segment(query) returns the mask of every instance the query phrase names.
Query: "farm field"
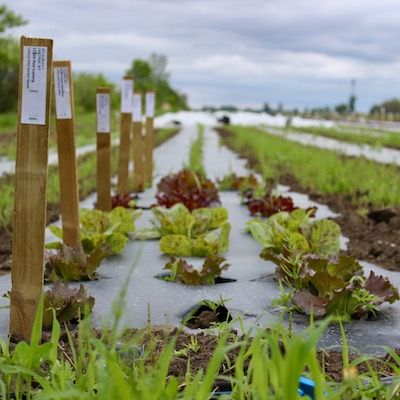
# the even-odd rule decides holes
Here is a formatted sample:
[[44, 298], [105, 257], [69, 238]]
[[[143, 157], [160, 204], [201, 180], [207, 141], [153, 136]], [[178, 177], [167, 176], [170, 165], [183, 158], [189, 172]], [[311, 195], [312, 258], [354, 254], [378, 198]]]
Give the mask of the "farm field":
[[390, 0], [375, 2], [337, 0], [333, 2], [293, 1], [104, 1], [3, 0], [0, 4], [0, 399], [14, 400], [400, 400], [400, 96], [398, 25], [399, 4]]
[[[129, 327], [122, 337], [127, 349], [146, 341], [149, 353], [141, 356], [158, 359], [160, 350], [151, 350], [153, 340], [165, 345], [178, 334], [178, 347], [162, 355], [165, 369], [179, 380], [188, 379], [184, 365], [189, 359], [193, 362], [192, 371], [201, 375], [200, 368], [207, 365], [210, 351], [217, 357], [219, 351], [230, 359], [215, 359], [215, 375], [218, 371], [222, 376], [218, 387], [225, 387], [223, 382], [227, 381], [231, 390], [244, 390], [251, 393], [252, 388], [242, 389], [231, 381], [230, 375], [238, 372], [240, 355], [222, 346], [226, 339], [232, 348], [245, 348], [255, 339], [254, 345], [265, 332], [255, 330], [248, 339], [242, 339], [240, 335], [225, 337], [231, 329], [244, 334], [256, 326], [277, 330], [268, 340], [285, 340], [288, 354], [302, 344], [311, 346], [310, 358], [316, 357], [326, 374], [319, 376], [324, 391], [340, 392], [343, 388], [340, 383], [347, 353], [342, 352], [343, 334], [350, 348], [349, 365], [359, 365], [359, 376], [346, 390], [362, 391], [355, 381], [368, 378], [368, 367], [362, 360], [371, 356], [374, 364], [372, 375], [392, 375], [397, 367], [395, 361], [385, 356], [387, 348], [397, 349], [400, 309], [398, 303], [381, 307], [378, 316], [344, 323], [343, 333], [338, 324], [332, 323], [316, 336], [308, 338], [300, 336], [309, 329], [310, 320], [306, 315], [291, 311], [276, 299], [282, 299], [282, 290], [274, 279], [276, 264], [258, 257], [262, 248], [245, 229], [251, 216], [237, 191], [220, 191], [221, 206], [227, 210], [231, 227], [227, 252], [223, 255], [230, 267], [221, 276], [233, 281], [221, 284], [193, 286], [159, 279], [169, 258], [161, 253], [159, 240], [143, 241], [154, 217], [152, 210], [147, 210], [155, 201], [157, 183], [167, 174], [173, 174], [185, 167], [216, 182], [233, 173], [244, 177], [253, 171], [261, 183], [262, 176], [270, 182], [280, 183], [277, 188], [281, 196], [291, 196], [295, 205], [302, 208], [317, 207], [316, 220], [321, 221], [332, 218], [341, 224], [343, 208], [330, 207], [329, 196], [343, 196], [357, 210], [364, 210], [364, 217], [369, 208], [384, 206], [397, 207], [397, 197], [358, 197], [359, 190], [341, 191], [341, 187], [318, 186], [324, 181], [312, 172], [312, 160], [332, 158], [321, 173], [328, 183], [332, 164], [336, 179], [341, 176], [336, 162], [353, 171], [379, 168], [377, 172], [381, 182], [392, 179], [395, 173], [394, 168], [357, 158], [344, 158], [333, 151], [316, 149], [291, 142], [250, 127], [220, 127], [215, 131], [215, 118], [209, 114], [185, 114], [160, 116], [155, 122], [157, 127], [173, 118], [183, 123], [178, 133], [173, 135], [165, 128], [159, 136], [169, 138], [155, 150], [155, 185], [138, 196], [137, 206], [144, 208], [142, 215], [135, 223], [136, 240], [128, 241], [123, 252], [104, 261], [98, 271], [98, 278], [82, 284], [95, 300], [90, 323], [106, 332]], [[186, 328], [176, 331], [183, 324], [186, 314], [198, 304], [224, 304], [233, 322], [198, 322], [195, 330]], [[398, 286], [400, 281], [399, 273], [381, 268], [385, 263], [376, 265], [363, 262], [362, 267], [367, 277], [371, 272], [388, 277], [393, 285]], [[2, 299], [0, 313], [0, 334], [4, 337], [7, 333], [9, 312], [7, 299]], [[0, 277], [0, 289], [5, 292], [10, 289], [10, 274]], [[82, 208], [91, 208], [96, 198], [95, 192], [80, 203]], [[304, 165], [304, 158], [310, 162], [309, 169], [301, 170], [308, 179], [303, 181], [296, 163]], [[199, 269], [204, 258], [184, 257]], [[147, 379], [158, 370], [152, 365], [141, 379]], [[340, 247], [344, 251], [351, 242], [340, 236]], [[71, 344], [60, 341], [65, 354], [69, 354]], [[52, 242], [58, 239], [48, 230], [45, 241]], [[286, 339], [287, 329], [291, 331], [292, 339]], [[87, 390], [87, 384], [81, 383], [80, 390]], [[310, 366], [312, 359], [300, 361]], [[124, 391], [133, 390], [127, 382]], [[288, 146], [278, 151], [275, 146]], [[356, 354], [364, 354], [363, 359], [358, 359]], [[71, 287], [78, 287], [78, 283], [70, 283]], [[211, 381], [208, 392], [214, 387]], [[193, 385], [189, 380], [187, 390]], [[205, 124], [196, 124], [197, 119]]]

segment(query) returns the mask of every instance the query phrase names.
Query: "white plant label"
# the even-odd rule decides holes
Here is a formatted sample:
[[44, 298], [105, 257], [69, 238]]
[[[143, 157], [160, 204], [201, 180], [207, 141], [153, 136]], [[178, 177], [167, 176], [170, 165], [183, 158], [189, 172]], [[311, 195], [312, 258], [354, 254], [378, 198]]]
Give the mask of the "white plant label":
[[154, 117], [155, 109], [155, 93], [151, 92], [147, 92], [149, 93], [146, 93], [146, 117], [152, 118]]
[[47, 80], [47, 47], [43, 46], [23, 46], [23, 61], [22, 84], [21, 118], [21, 124], [40, 125], [45, 125], [46, 121], [46, 102]]
[[71, 119], [72, 117], [71, 97], [70, 92], [70, 82], [69, 71], [68, 67], [55, 67], [54, 70], [55, 96], [56, 119]]
[[132, 102], [133, 84], [133, 80], [131, 79], [123, 79], [121, 83], [121, 112], [124, 113], [131, 113], [132, 111]]
[[110, 93], [96, 93], [97, 116], [97, 132], [102, 133], [110, 133]]
[[141, 94], [135, 94], [133, 95], [132, 110], [132, 121], [135, 122], [141, 122], [142, 120], [142, 101]]

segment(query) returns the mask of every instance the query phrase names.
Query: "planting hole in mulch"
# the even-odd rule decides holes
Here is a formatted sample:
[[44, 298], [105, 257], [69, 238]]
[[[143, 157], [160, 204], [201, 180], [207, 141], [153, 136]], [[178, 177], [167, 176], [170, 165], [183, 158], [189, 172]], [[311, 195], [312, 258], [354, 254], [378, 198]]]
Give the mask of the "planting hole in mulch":
[[216, 324], [226, 322], [232, 321], [232, 317], [231, 314], [224, 304], [211, 301], [202, 301], [191, 308], [189, 311], [185, 312], [182, 321], [184, 325], [192, 329], [206, 329], [211, 327]]
[[[154, 276], [155, 278], [166, 281], [166, 282], [179, 283], [181, 282], [171, 280], [171, 274], [168, 272], [164, 273], [161, 273]], [[236, 282], [237, 281], [236, 279], [220, 277], [216, 277], [215, 280], [215, 284], [220, 284]]]

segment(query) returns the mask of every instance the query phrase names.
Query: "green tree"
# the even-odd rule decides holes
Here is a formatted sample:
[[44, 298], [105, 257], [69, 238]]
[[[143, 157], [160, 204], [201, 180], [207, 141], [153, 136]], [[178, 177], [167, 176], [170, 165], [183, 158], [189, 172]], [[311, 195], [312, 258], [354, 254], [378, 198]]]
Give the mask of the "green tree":
[[382, 114], [380, 113], [399, 115], [400, 113], [400, 100], [398, 99], [393, 98], [385, 101], [380, 104], [377, 104], [372, 107], [370, 111], [370, 114]]
[[127, 72], [128, 75], [132, 75], [134, 78], [135, 91], [136, 90], [144, 92], [153, 89], [153, 77], [151, 65], [148, 61], [140, 59], [135, 59], [132, 63], [131, 67]]
[[336, 112], [341, 115], [345, 115], [348, 111], [348, 105], [346, 104], [340, 104], [336, 106], [335, 109]]
[[183, 94], [172, 88], [169, 82], [169, 74], [167, 71], [167, 57], [164, 55], [156, 53], [152, 53], [148, 60], [138, 59], [133, 60], [131, 65], [127, 72], [128, 75], [132, 75], [134, 79], [135, 90], [143, 92], [143, 93], [149, 90], [154, 90], [156, 94], [156, 107], [158, 113], [163, 110], [168, 111], [176, 111], [188, 108], [186, 95]]
[[356, 100], [356, 96], [355, 95], [351, 95], [349, 99], [349, 107], [348, 105], [349, 111], [350, 113], [354, 113], [355, 111]]
[[77, 111], [88, 112], [94, 112], [96, 108], [96, 88], [103, 86], [112, 87], [111, 107], [116, 109], [119, 101], [119, 93], [115, 86], [105, 78], [103, 74], [83, 73], [76, 73], [74, 76], [74, 98]]
[[18, 43], [15, 39], [5, 35], [7, 29], [23, 25], [27, 23], [20, 15], [16, 14], [4, 5], [0, 6], [0, 112], [10, 111], [11, 110], [16, 109], [18, 98], [18, 79], [19, 57], [19, 47]]

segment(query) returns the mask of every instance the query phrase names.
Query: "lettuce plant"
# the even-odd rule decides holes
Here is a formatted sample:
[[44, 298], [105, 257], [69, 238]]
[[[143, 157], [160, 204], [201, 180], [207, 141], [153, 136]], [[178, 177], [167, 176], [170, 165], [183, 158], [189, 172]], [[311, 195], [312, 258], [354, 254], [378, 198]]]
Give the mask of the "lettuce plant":
[[189, 210], [193, 210], [199, 208], [214, 206], [220, 204], [220, 200], [218, 195], [218, 191], [214, 183], [201, 174], [199, 174], [193, 171], [185, 169], [177, 173], [168, 175], [161, 179], [157, 187], [157, 192], [156, 197], [159, 205], [169, 208], [178, 203], [183, 203]]
[[259, 186], [259, 182], [257, 178], [254, 174], [250, 174], [247, 176], [239, 176], [233, 172], [222, 177], [222, 179], [218, 179], [217, 182], [220, 191], [244, 191], [257, 188]]
[[93, 297], [89, 296], [82, 284], [78, 288], [74, 289], [69, 287], [65, 284], [57, 282], [53, 286], [52, 288], [45, 293], [44, 299], [43, 328], [48, 329], [52, 327], [54, 315], [60, 323], [81, 319], [81, 316], [92, 311], [95, 301]]
[[369, 315], [375, 315], [379, 310], [379, 306], [385, 302], [392, 303], [399, 299], [398, 290], [384, 277], [375, 275], [372, 271], [367, 279], [365, 276], [362, 267], [353, 257], [347, 256], [336, 257], [329, 259], [320, 258], [310, 255], [301, 257], [287, 253], [276, 257], [273, 261], [278, 262], [277, 277], [290, 286], [294, 288], [291, 298], [292, 305], [299, 311], [321, 317], [328, 314], [337, 315], [345, 319], [356, 318], [362, 318]]
[[298, 209], [290, 213], [286, 212], [280, 212], [265, 220], [258, 219], [254, 219], [248, 222], [247, 227], [255, 240], [263, 246], [263, 254], [268, 255], [269, 253], [276, 254], [281, 254], [285, 243], [289, 242], [299, 251], [303, 254], [311, 253], [323, 257], [329, 257], [338, 254], [340, 247], [340, 228], [338, 224], [333, 221], [327, 220], [314, 220], [310, 218], [310, 212], [305, 210]]
[[[269, 217], [281, 211], [292, 212], [299, 209], [294, 203], [292, 198], [289, 196], [276, 195], [270, 188], [265, 187], [261, 192], [259, 188], [252, 188], [248, 189], [243, 193], [244, 199], [243, 203], [246, 205], [251, 215], [265, 217]], [[316, 207], [311, 207], [306, 210], [309, 216], [315, 216], [317, 209]]]
[[[92, 280], [97, 278], [96, 271], [102, 260], [112, 255], [121, 253], [124, 249], [130, 234], [134, 234], [135, 228], [134, 221], [142, 215], [140, 210], [131, 211], [122, 207], [118, 207], [109, 212], [83, 209], [81, 213], [80, 223], [81, 247], [77, 249], [64, 246], [61, 240], [46, 245], [46, 249], [55, 250], [47, 252], [46, 275], [51, 281], [71, 281]], [[54, 225], [49, 228], [56, 237], [62, 239], [62, 229]]]
[[125, 194], [115, 194], [112, 198], [112, 209], [119, 207], [134, 209], [136, 209], [137, 208], [135, 200], [137, 199], [137, 195], [133, 195], [129, 193]]
[[299, 311], [319, 317], [329, 314], [338, 315], [346, 319], [355, 318], [361, 318], [377, 312], [381, 304], [385, 302], [392, 303], [399, 299], [398, 291], [387, 279], [371, 273], [369, 277], [365, 277], [361, 266], [353, 257], [345, 256], [338, 256], [340, 229], [333, 221], [325, 220], [312, 221], [305, 211], [298, 210], [291, 213], [279, 213], [264, 221], [258, 220], [249, 221], [249, 229], [253, 235], [264, 247], [261, 253], [262, 258], [273, 262], [277, 265], [276, 274], [276, 279], [292, 289], [289, 296], [285, 296], [286, 305]]
[[160, 238], [160, 247], [161, 251], [168, 255], [185, 256], [197, 256], [201, 257], [224, 253], [228, 248], [228, 242], [230, 230], [230, 225], [228, 221], [228, 212], [224, 207], [208, 208], [201, 208], [190, 211], [184, 204], [180, 203], [168, 209], [162, 207], [158, 207], [151, 209], [155, 218], [152, 222], [154, 227], [140, 230], [136, 233], [135, 237], [139, 239], [156, 239]]
[[188, 236], [176, 234], [172, 234], [164, 236], [160, 239], [160, 250], [165, 254], [186, 257], [184, 256], [206, 257], [224, 253], [228, 250], [229, 244], [229, 235], [231, 227], [229, 223], [224, 223], [219, 228], [211, 230], [206, 233], [201, 234], [196, 237], [192, 238]]
[[183, 259], [172, 258], [171, 261], [166, 264], [164, 269], [170, 270], [171, 274], [168, 280], [176, 282], [180, 282], [189, 285], [210, 285], [215, 284], [215, 278], [221, 276], [222, 272], [228, 269], [229, 265], [223, 257], [217, 256], [214, 255], [206, 258], [201, 268], [202, 269], [197, 269]]

